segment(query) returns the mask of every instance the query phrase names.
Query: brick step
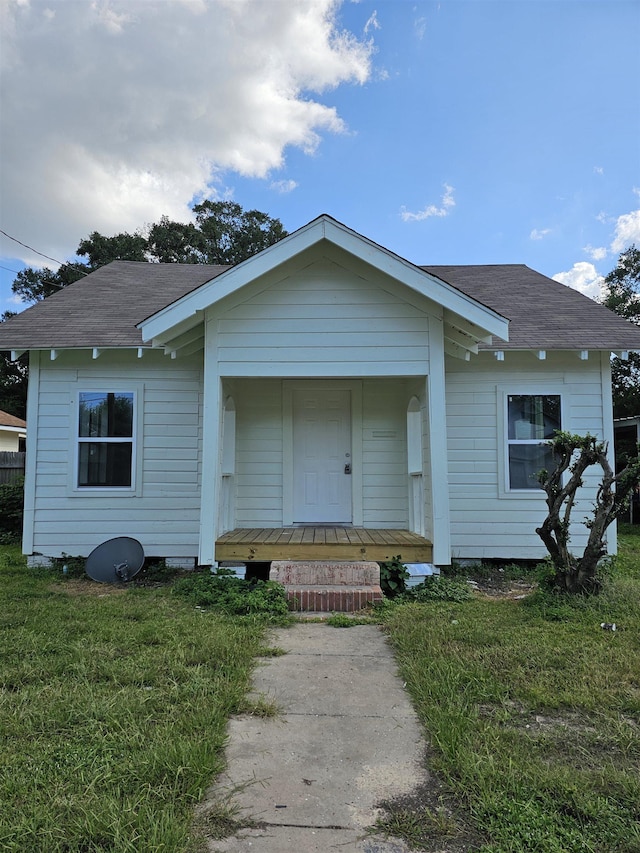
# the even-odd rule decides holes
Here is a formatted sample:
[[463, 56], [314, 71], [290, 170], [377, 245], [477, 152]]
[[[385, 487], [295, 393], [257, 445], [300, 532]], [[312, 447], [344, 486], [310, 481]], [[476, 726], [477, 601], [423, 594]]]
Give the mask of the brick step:
[[310, 586], [338, 586], [361, 587], [371, 586], [380, 587], [380, 569], [378, 563], [365, 561], [357, 562], [301, 561], [273, 561], [271, 565], [269, 578], [285, 585]]
[[356, 586], [334, 585], [285, 585], [286, 593], [290, 608], [295, 612], [316, 612], [320, 613], [343, 612], [355, 612], [361, 610], [377, 601], [382, 600], [383, 596], [379, 585]]

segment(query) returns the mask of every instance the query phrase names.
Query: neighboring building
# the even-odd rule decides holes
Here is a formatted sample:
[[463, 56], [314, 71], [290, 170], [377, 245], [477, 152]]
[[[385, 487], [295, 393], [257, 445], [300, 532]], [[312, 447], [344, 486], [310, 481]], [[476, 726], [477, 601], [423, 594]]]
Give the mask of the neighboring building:
[[19, 452], [24, 451], [26, 436], [26, 422], [4, 411], [0, 410], [0, 452]]
[[[549, 463], [545, 441], [557, 429], [594, 434], [613, 443], [610, 353], [640, 349], [640, 329], [575, 291], [521, 265], [417, 267], [326, 216], [321, 216], [285, 239], [235, 267], [114, 262], [0, 325], [0, 348], [30, 355], [24, 549], [27, 554], [85, 555], [107, 538], [125, 535], [139, 539], [147, 554], [206, 564], [222, 559], [260, 560], [332, 557], [339, 559], [379, 559], [395, 555], [446, 564], [454, 558], [537, 559], [545, 553], [535, 529], [545, 516], [545, 499], [534, 474]], [[598, 480], [589, 476], [573, 518], [587, 515]], [[585, 537], [577, 526], [573, 540], [577, 548]]]
[[[614, 419], [615, 458], [616, 462], [616, 471], [620, 471], [625, 465], [628, 458], [638, 455], [638, 447], [640, 443], [640, 416]], [[632, 523], [640, 523], [640, 491], [636, 490], [632, 497], [629, 509], [628, 520]]]

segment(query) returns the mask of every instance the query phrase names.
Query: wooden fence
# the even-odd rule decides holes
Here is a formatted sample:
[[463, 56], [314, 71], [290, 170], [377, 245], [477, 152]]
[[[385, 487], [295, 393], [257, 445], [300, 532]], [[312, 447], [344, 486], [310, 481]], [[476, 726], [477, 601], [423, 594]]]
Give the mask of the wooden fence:
[[25, 458], [26, 454], [23, 452], [16, 452], [0, 451], [0, 484], [7, 483], [24, 474], [25, 470]]

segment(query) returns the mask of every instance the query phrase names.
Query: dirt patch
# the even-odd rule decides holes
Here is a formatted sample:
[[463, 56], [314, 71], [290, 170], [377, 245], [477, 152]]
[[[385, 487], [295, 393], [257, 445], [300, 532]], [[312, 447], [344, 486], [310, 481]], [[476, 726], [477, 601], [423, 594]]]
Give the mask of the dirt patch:
[[430, 779], [413, 790], [410, 794], [382, 801], [378, 805], [385, 815], [371, 831], [380, 832], [394, 838], [401, 838], [413, 849], [436, 851], [440, 853], [469, 853], [480, 849], [486, 841], [471, 827], [470, 820], [447, 792], [446, 788], [429, 772]]
[[472, 581], [471, 584], [478, 595], [485, 598], [494, 599], [502, 599], [521, 600], [533, 592], [537, 589], [537, 583], [524, 581], [504, 581], [500, 583], [485, 580], [481, 581]]
[[127, 591], [127, 587], [122, 584], [103, 584], [89, 580], [72, 578], [66, 581], [53, 583], [48, 587], [51, 592], [73, 596], [108, 597], [106, 596], [121, 595]]

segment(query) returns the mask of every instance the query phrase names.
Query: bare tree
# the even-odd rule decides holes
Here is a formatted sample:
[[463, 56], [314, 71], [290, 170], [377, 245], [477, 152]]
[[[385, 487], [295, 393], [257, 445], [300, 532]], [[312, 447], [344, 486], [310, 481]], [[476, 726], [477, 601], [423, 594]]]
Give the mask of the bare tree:
[[[541, 470], [538, 479], [547, 496], [548, 515], [537, 531], [549, 552], [555, 572], [555, 587], [571, 593], [597, 593], [600, 588], [597, 571], [599, 561], [606, 554], [605, 533], [610, 524], [626, 510], [632, 493], [640, 481], [640, 459], [630, 460], [624, 469], [616, 476], [607, 457], [608, 444], [591, 435], [581, 436], [559, 431], [550, 442], [557, 464], [552, 471]], [[602, 470], [602, 479], [598, 487], [591, 517], [583, 521], [589, 532], [587, 544], [581, 557], [574, 556], [569, 549], [571, 513], [574, 507], [577, 491], [583, 484], [583, 474], [592, 465], [599, 465]]]

